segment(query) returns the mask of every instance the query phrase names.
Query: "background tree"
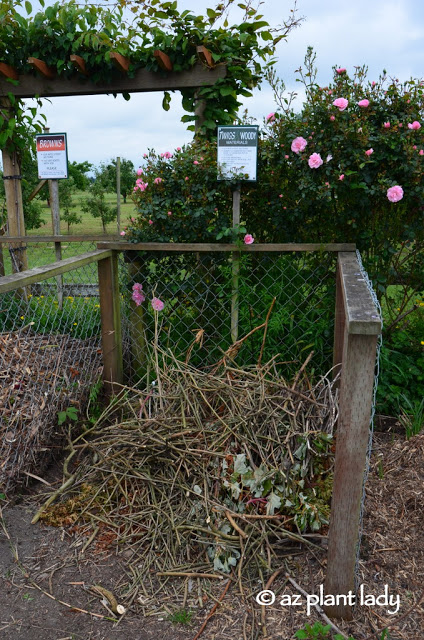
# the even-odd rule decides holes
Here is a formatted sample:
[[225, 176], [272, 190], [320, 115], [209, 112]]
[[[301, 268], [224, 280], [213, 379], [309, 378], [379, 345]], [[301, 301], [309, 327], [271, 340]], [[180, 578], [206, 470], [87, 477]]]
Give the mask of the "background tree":
[[62, 213], [60, 217], [67, 225], [67, 230], [69, 235], [71, 225], [76, 225], [82, 223], [82, 217], [75, 210], [75, 204], [73, 197], [77, 189], [73, 178], [71, 177], [64, 180], [59, 180], [59, 202], [60, 210]]
[[82, 191], [86, 191], [90, 184], [90, 179], [87, 175], [88, 172], [92, 171], [93, 165], [87, 161], [79, 162], [73, 161], [68, 164], [68, 171], [69, 177], [73, 179], [73, 182], [76, 190]]
[[[127, 200], [127, 197], [133, 190], [136, 178], [136, 173], [133, 162], [124, 158], [121, 158], [120, 163], [120, 193], [123, 198], [125, 204]], [[117, 159], [113, 159], [107, 164], [101, 164], [99, 176], [105, 188], [110, 192], [116, 192], [117, 184]]]
[[105, 235], [107, 231], [106, 225], [117, 219], [117, 207], [113, 207], [107, 204], [105, 196], [105, 190], [100, 171], [96, 170], [95, 180], [90, 186], [88, 191], [89, 195], [82, 203], [82, 211], [91, 215], [95, 218], [100, 218]]

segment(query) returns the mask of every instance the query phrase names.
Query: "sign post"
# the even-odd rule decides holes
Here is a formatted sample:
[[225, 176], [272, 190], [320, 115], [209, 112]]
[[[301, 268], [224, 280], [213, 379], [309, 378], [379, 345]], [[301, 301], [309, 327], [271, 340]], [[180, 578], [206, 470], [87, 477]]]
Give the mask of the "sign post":
[[[253, 182], [257, 180], [257, 170], [258, 126], [218, 126], [217, 156], [218, 172], [218, 180], [238, 180], [233, 190], [233, 211], [232, 221], [234, 231], [238, 230], [240, 222], [241, 181]], [[233, 343], [238, 340], [239, 297], [240, 252], [232, 252], [232, 286], [231, 309], [231, 336]]]
[[[60, 235], [60, 209], [59, 200], [58, 179], [63, 179], [68, 178], [68, 165], [66, 133], [50, 134], [47, 127], [44, 133], [36, 135], [37, 160], [39, 178], [48, 180], [50, 206], [52, 217], [52, 229], [54, 237]], [[58, 307], [61, 309], [63, 305], [63, 287], [62, 276], [57, 276]], [[60, 261], [62, 258], [60, 242], [55, 242], [55, 253], [56, 261]]]

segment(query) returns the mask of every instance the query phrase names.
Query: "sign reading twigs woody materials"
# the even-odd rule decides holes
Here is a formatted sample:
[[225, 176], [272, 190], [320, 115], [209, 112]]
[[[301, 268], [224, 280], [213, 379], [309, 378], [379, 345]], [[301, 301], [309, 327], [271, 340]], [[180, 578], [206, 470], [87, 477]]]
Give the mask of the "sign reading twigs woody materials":
[[38, 164], [38, 177], [41, 179], [63, 179], [68, 177], [68, 169], [67, 146], [66, 133], [48, 133], [36, 135], [37, 160]]
[[257, 158], [259, 129], [258, 126], [218, 126], [217, 147], [218, 179], [222, 180], [238, 178], [238, 180], [257, 181]]

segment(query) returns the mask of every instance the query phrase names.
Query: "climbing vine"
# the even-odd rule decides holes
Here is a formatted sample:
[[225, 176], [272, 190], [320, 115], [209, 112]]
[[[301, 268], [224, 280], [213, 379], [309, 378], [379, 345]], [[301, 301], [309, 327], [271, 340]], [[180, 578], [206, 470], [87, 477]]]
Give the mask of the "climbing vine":
[[[275, 46], [302, 20], [297, 16], [296, 3], [287, 21], [274, 30], [249, 0], [236, 4], [235, 0], [225, 0], [213, 8], [207, 8], [204, 17], [190, 10], [180, 10], [176, 1], [150, 0], [141, 3], [137, 0], [119, 0], [111, 6], [82, 3], [73, 0], [63, 3], [59, 2], [46, 6], [44, 0], [40, 0], [42, 10], [34, 12], [30, 1], [0, 0], [0, 61], [14, 68], [18, 74], [33, 74], [34, 70], [28, 60], [32, 57], [43, 61], [58, 77], [69, 78], [78, 73], [70, 59], [71, 54], [80, 56], [84, 62], [88, 82], [99, 84], [111, 83], [121, 76], [111, 60], [110, 52], [118, 53], [129, 60], [128, 76], [132, 77], [140, 68], [159, 73], [164, 73], [154, 52], [160, 50], [168, 56], [174, 72], [191, 69], [199, 59], [197, 47], [204, 46], [210, 55], [208, 66], [226, 65], [227, 76], [218, 80], [214, 86], [182, 90], [182, 105], [188, 113], [183, 118], [189, 129], [194, 129], [196, 101], [205, 100], [203, 133], [214, 134], [217, 123], [224, 124], [235, 121], [240, 105], [239, 96], [250, 96], [253, 88], [260, 84], [268, 70], [275, 62]], [[36, 119], [36, 110], [25, 111], [17, 100], [14, 118], [8, 121], [2, 116], [0, 123], [0, 143], [12, 146]], [[171, 95], [165, 91], [163, 106], [166, 111], [170, 108]], [[241, 13], [241, 20], [231, 21], [233, 8]], [[129, 95], [123, 92], [123, 98], [129, 99]], [[13, 84], [18, 80], [8, 79]]]

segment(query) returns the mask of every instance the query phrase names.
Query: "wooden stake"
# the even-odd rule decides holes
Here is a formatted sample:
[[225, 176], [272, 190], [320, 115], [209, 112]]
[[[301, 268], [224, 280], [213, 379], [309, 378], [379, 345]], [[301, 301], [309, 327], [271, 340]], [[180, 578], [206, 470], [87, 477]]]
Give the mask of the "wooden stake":
[[121, 329], [120, 302], [118, 272], [118, 264], [117, 253], [113, 252], [112, 256], [98, 262], [99, 285], [102, 334], [103, 366], [104, 364], [103, 374], [106, 390], [109, 395], [113, 395], [117, 394], [119, 385], [122, 385], [123, 379], [122, 338]]

